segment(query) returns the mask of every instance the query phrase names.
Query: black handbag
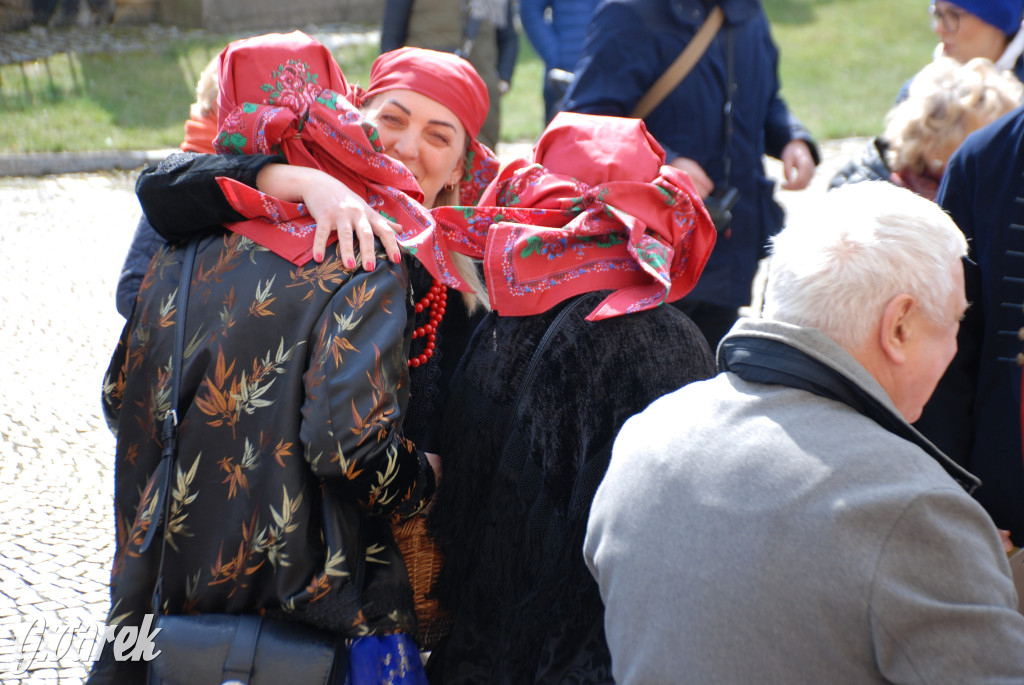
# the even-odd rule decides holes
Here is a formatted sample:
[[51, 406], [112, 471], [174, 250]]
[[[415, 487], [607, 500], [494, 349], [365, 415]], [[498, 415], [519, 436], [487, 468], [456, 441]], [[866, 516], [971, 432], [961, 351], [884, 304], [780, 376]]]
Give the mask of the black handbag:
[[[348, 653], [345, 639], [332, 633], [299, 623], [248, 615], [216, 614], [182, 615], [161, 615], [160, 598], [166, 541], [164, 537], [153, 597], [153, 612], [156, 616], [156, 629], [152, 635], [155, 657], [148, 663], [148, 684], [153, 685], [277, 685], [284, 682], [323, 685], [344, 682], [348, 665]], [[158, 491], [155, 509], [165, 522], [168, 518], [170, 477], [177, 454], [177, 409], [183, 358], [186, 306], [198, 241], [194, 241], [186, 248], [177, 295], [177, 321], [172, 359], [170, 408], [161, 429], [163, 449], [156, 476]], [[140, 550], [148, 548], [160, 523], [160, 518], [152, 522]]]
[[149, 665], [149, 685], [199, 685], [223, 683], [245, 683], [252, 685], [299, 683], [306, 685], [328, 685], [335, 682], [343, 684], [347, 667], [346, 651], [342, 639], [306, 625], [248, 615], [203, 614], [197, 615], [166, 615], [158, 617], [156, 627], [161, 630], [152, 639], [160, 653]]

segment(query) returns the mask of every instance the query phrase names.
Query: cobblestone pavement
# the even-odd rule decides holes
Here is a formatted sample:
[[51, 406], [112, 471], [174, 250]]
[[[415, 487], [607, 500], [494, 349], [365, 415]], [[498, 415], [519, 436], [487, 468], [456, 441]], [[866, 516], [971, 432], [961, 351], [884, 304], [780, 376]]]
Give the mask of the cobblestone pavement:
[[[124, 320], [114, 310], [113, 295], [118, 274], [140, 212], [132, 190], [135, 172], [109, 172], [24, 179], [0, 179], [0, 345], [8, 361], [0, 367], [0, 548], [0, 683], [79, 683], [86, 675], [98, 626], [105, 618], [108, 606], [107, 581], [113, 551], [112, 482], [113, 439], [102, 417], [99, 399], [102, 376]], [[863, 146], [862, 138], [823, 144], [824, 161], [810, 190], [798, 193], [781, 191], [778, 195], [793, 216], [799, 215], [805, 202], [822, 193], [836, 166]], [[502, 159], [529, 154], [529, 143], [500, 147]], [[778, 163], [771, 163], [771, 173], [778, 175]]]
[[113, 294], [120, 267], [140, 212], [132, 189], [133, 175], [122, 173], [0, 180], [0, 345], [9, 360], [0, 367], [0, 617], [0, 683], [74, 683], [82, 681], [91, 658], [81, 658], [82, 644], [95, 636], [95, 626], [105, 619], [108, 605], [107, 584], [112, 553], [112, 458], [114, 441], [102, 418], [99, 399], [102, 376], [123, 322], [114, 309]]

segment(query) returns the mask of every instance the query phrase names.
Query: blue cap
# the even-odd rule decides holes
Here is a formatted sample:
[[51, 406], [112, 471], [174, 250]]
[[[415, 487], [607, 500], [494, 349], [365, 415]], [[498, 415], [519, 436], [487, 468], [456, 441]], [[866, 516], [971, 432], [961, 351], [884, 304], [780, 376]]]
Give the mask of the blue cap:
[[987, 23], [999, 29], [1008, 36], [1012, 36], [1019, 30], [1024, 12], [1024, 0], [954, 0], [953, 4], [980, 18]]

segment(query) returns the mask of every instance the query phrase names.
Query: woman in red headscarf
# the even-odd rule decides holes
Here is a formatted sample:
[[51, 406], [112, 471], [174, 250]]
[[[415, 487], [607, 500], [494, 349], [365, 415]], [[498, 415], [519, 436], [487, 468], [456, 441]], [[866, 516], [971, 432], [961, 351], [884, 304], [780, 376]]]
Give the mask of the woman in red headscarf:
[[[220, 216], [187, 226], [196, 264], [189, 273], [183, 245], [166, 245], [155, 254], [104, 381], [104, 410], [117, 438], [115, 473], [116, 552], [112, 574], [110, 625], [116, 632], [144, 625], [158, 584], [161, 612], [254, 614], [309, 624], [351, 640], [348, 683], [425, 683], [417, 646], [411, 636], [417, 625], [404, 562], [390, 533], [391, 520], [414, 515], [431, 498], [440, 462], [403, 434], [411, 367], [420, 371], [435, 354], [433, 333], [417, 326], [405, 261], [349, 262], [333, 251], [313, 261], [317, 210], [326, 196], [274, 197], [225, 173], [214, 178], [202, 164], [214, 155], [183, 155], [163, 163], [179, 171], [169, 183], [180, 202], [145, 208], [155, 227], [186, 224], [197, 198], [180, 201], [196, 185], [210, 184], [223, 205]], [[452, 231], [440, 232], [422, 202], [457, 184], [477, 149], [459, 115], [438, 102], [424, 102], [418, 85], [377, 74], [384, 87], [365, 95], [348, 85], [326, 47], [298, 32], [232, 42], [221, 55], [218, 148], [240, 153], [235, 159], [256, 175], [268, 167], [245, 155], [262, 154], [287, 173], [328, 181], [366, 208], [368, 219], [384, 221], [435, 283], [420, 307], [435, 326], [444, 312], [444, 288], [473, 289], [447, 250]], [[115, 659], [118, 648], [108, 643], [90, 677], [89, 683], [144, 683], [146, 663]], [[169, 414], [172, 377], [179, 378], [177, 452], [170, 474], [163, 466], [160, 426]], [[447, 55], [435, 61], [436, 73], [458, 73], [464, 66]], [[173, 360], [173, 342], [183, 321], [184, 347], [180, 367]], [[187, 302], [178, 303], [181, 279], [190, 284]], [[467, 97], [453, 77], [448, 90]], [[157, 502], [170, 502], [165, 516]]]
[[715, 373], [711, 352], [699, 330], [683, 313], [665, 303], [684, 297], [697, 280], [715, 242], [715, 230], [688, 175], [664, 163], [664, 153], [640, 120], [564, 113], [555, 117], [534, 148], [533, 159], [510, 163], [486, 191], [478, 207], [433, 209], [439, 226], [460, 236], [460, 248], [482, 260], [492, 310], [478, 327], [455, 376], [444, 413], [441, 446], [446, 470], [427, 521], [446, 557], [435, 590], [454, 618], [449, 636], [433, 650], [427, 669], [431, 683], [611, 683], [610, 658], [603, 634], [603, 610], [597, 586], [584, 564], [582, 545], [591, 500], [608, 464], [612, 442], [623, 422], [659, 396]]
[[[173, 155], [155, 168], [143, 170], [136, 187], [142, 208], [158, 234], [172, 242], [208, 232], [246, 217], [223, 190], [226, 178], [264, 192], [263, 196], [299, 203], [314, 221], [316, 230], [310, 254], [317, 263], [325, 257], [327, 242], [337, 240], [342, 264], [373, 269], [380, 259], [400, 260], [394, 225], [362, 196], [363, 181], [345, 171], [346, 161], [330, 162], [330, 156], [349, 152], [334, 148], [315, 164], [299, 165], [274, 154], [281, 150], [264, 146], [242, 150], [225, 143], [220, 149], [247, 154]], [[424, 207], [474, 204], [497, 172], [498, 162], [493, 153], [475, 139], [488, 113], [487, 87], [468, 62], [450, 53], [407, 47], [380, 55], [372, 66], [369, 84], [365, 90], [348, 82], [326, 48], [318, 46], [330, 64], [319, 77], [317, 85], [335, 92], [374, 126], [373, 145], [385, 156], [402, 163], [412, 174], [423, 196], [415, 195]], [[436, 451], [435, 432], [448, 381], [482, 312], [482, 283], [470, 260], [457, 254], [443, 260], [439, 274], [419, 262], [425, 256], [412, 241], [403, 250], [418, 257], [409, 266], [415, 300], [423, 305], [418, 312], [412, 358], [412, 399], [404, 425], [407, 436], [426, 449]], [[448, 285], [457, 285], [456, 278], [468, 283], [474, 292], [449, 297]], [[299, 42], [313, 40], [296, 31]]]

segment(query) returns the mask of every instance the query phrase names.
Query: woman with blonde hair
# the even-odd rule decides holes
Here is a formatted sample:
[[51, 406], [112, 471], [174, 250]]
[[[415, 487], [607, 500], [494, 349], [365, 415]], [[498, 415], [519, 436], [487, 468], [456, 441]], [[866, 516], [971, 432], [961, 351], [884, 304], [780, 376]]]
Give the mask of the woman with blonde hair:
[[[406, 430], [411, 375], [431, 369], [448, 286], [472, 293], [474, 279], [461, 276], [449, 249], [460, 233], [439, 230], [425, 206], [443, 195], [456, 198], [462, 178], [489, 154], [474, 139], [487, 110], [486, 88], [468, 63], [455, 56], [425, 51], [392, 53], [376, 61], [368, 92], [349, 85], [327, 48], [299, 31], [235, 41], [221, 53], [218, 150], [235, 156], [180, 154], [143, 175], [138, 186], [144, 209], [157, 230], [180, 239], [156, 252], [103, 382], [104, 411], [117, 440], [115, 471], [116, 552], [111, 577], [110, 629], [120, 635], [147, 625], [147, 616], [238, 615], [314, 628], [340, 646], [331, 683], [424, 685], [413, 594], [401, 553], [391, 534], [392, 520], [414, 516], [431, 498], [440, 473], [440, 459]], [[394, 252], [375, 242], [357, 252], [326, 254], [317, 227], [369, 229], [383, 226]], [[118, 660], [113, 644], [108, 644], [90, 674], [89, 684], [145, 682], [146, 663]], [[151, 674], [176, 682], [206, 682], [198, 676], [171, 677], [211, 663], [197, 656], [174, 657], [171, 649], [151, 662]], [[395, 240], [432, 280], [420, 302], [412, 301], [409, 272]], [[296, 671], [277, 681], [310, 682], [305, 663], [288, 663]], [[464, 190], [480, 180], [470, 174]]]
[[933, 199], [949, 159], [968, 134], [992, 122], [1020, 105], [1024, 87], [1011, 73], [997, 69], [989, 59], [975, 58], [963, 65], [949, 57], [940, 57], [925, 67], [911, 83], [907, 97], [888, 112], [884, 136], [873, 139], [858, 156], [842, 167], [832, 179], [830, 189], [851, 183], [868, 180], [886, 180]]

